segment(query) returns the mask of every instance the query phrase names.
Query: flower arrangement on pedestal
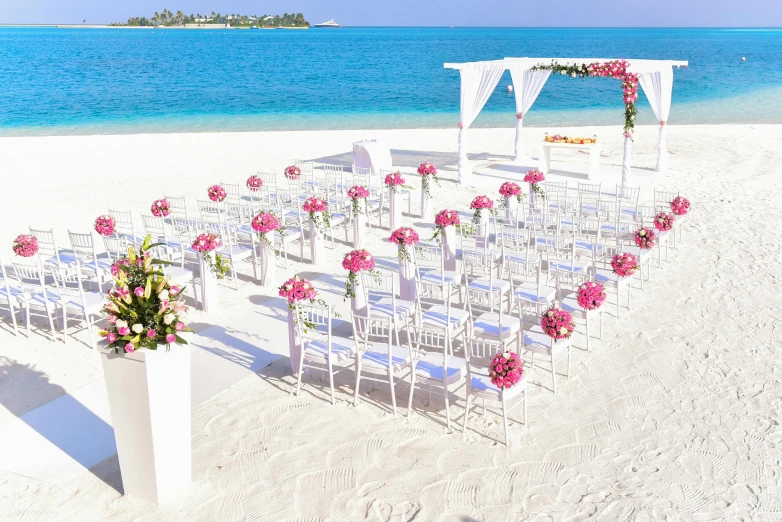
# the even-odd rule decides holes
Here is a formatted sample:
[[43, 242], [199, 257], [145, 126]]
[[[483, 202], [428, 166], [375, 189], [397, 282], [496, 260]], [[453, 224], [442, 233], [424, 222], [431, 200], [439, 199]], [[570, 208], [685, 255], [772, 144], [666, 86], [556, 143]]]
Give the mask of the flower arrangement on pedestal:
[[605, 301], [607, 297], [606, 291], [602, 284], [593, 281], [589, 281], [579, 286], [577, 293], [577, 301], [580, 306], [586, 310], [593, 310], [599, 308]]
[[227, 196], [225, 189], [219, 185], [214, 185], [208, 188], [208, 195], [209, 199], [215, 202], [221, 202], [225, 200]]
[[621, 253], [614, 256], [611, 261], [611, 265], [614, 273], [621, 277], [627, 277], [631, 276], [639, 269], [639, 265], [637, 257], [631, 253]]
[[350, 272], [349, 273], [346, 281], [345, 298], [352, 298], [356, 296], [355, 292], [357, 287], [359, 286], [357, 277], [360, 272], [367, 272], [373, 276], [379, 275], [379, 272], [375, 270], [375, 264], [373, 256], [366, 249], [354, 250], [350, 252], [343, 258], [342, 267]]
[[363, 186], [357, 185], [350, 188], [347, 194], [352, 203], [351, 209], [354, 216], [365, 213], [361, 209], [363, 199], [364, 207], [366, 204], [366, 200], [370, 195], [369, 190]]
[[655, 232], [651, 228], [643, 227], [635, 231], [634, 236], [635, 244], [642, 249], [650, 250], [656, 243], [657, 236]]
[[543, 198], [545, 198], [545, 194], [543, 190], [539, 185], [541, 182], [545, 181], [545, 175], [540, 171], [536, 169], [528, 171], [523, 180], [525, 182], [529, 183], [534, 193], [538, 195]]
[[254, 217], [251, 223], [251, 228], [257, 232], [261, 244], [270, 249], [274, 249], [273, 245], [266, 235], [270, 232], [280, 230], [281, 228], [281, 224], [278, 218], [270, 212], [262, 211]]
[[421, 176], [422, 184], [422, 189], [427, 196], [431, 198], [429, 179], [433, 179], [439, 188], [440, 185], [439, 180], [437, 177], [437, 168], [431, 163], [425, 162], [418, 166], [417, 172]]
[[494, 208], [494, 201], [484, 195], [478, 196], [470, 203], [470, 209], [474, 210], [472, 221], [473, 224], [477, 224], [480, 222], [482, 215], [482, 211], [485, 209], [489, 211], [492, 215], [496, 217], [497, 212]]
[[31, 257], [38, 253], [39, 247], [37, 240], [33, 235], [22, 234], [16, 237], [11, 248], [15, 254], [21, 257]]
[[412, 258], [407, 248], [407, 247], [415, 245], [419, 243], [419, 235], [414, 229], [407, 227], [401, 227], [393, 232], [388, 240], [398, 246], [398, 258], [403, 261], [412, 262]]
[[690, 208], [690, 204], [689, 200], [683, 197], [679, 196], [672, 200], [670, 204], [673, 213], [679, 216], [685, 215], [689, 212]]
[[552, 338], [558, 340], [569, 338], [575, 329], [575, 324], [569, 312], [556, 307], [551, 307], [541, 316], [541, 326], [544, 332]]
[[192, 245], [192, 249], [198, 252], [203, 259], [207, 267], [215, 274], [218, 279], [223, 279], [230, 268], [230, 262], [223, 256], [215, 251], [214, 258], [209, 254], [222, 246], [221, 238], [215, 234], [200, 234], [194, 241]]
[[655, 217], [654, 224], [655, 228], [662, 232], [669, 231], [674, 227], [675, 219], [674, 214], [670, 213], [663, 212], [659, 212]]
[[321, 234], [325, 234], [326, 229], [330, 227], [330, 214], [328, 208], [328, 203], [323, 199], [316, 197], [310, 197], [305, 202], [302, 207], [303, 210], [309, 214], [309, 217], [315, 227]]
[[384, 180], [384, 183], [391, 193], [395, 192], [400, 188], [408, 189], [412, 187], [405, 185], [405, 179], [399, 171], [393, 173], [387, 174]]
[[523, 374], [523, 362], [519, 356], [513, 352], [508, 351], [504, 352], [498, 352], [490, 364], [489, 369], [489, 374], [492, 384], [501, 389], [510, 388], [514, 386], [520, 381]]
[[108, 215], [104, 215], [97, 217], [94, 223], [94, 228], [97, 233], [102, 236], [107, 237], [112, 235], [115, 231], [116, 224], [116, 220], [112, 217]]
[[456, 211], [452, 210], [441, 210], [435, 217], [435, 229], [433, 237], [431, 239], [436, 241], [438, 244], [442, 244], [442, 236], [446, 227], [453, 226], [458, 229], [461, 227], [460, 217]]
[[286, 179], [293, 180], [297, 180], [301, 176], [301, 172], [300, 168], [294, 165], [286, 167], [284, 171], [284, 175]]
[[[298, 311], [294, 316], [294, 320], [297, 324], [300, 320], [304, 326], [304, 334], [308, 331], [316, 328], [315, 323], [308, 319], [308, 315], [296, 307], [297, 304], [305, 301], [322, 306], [327, 306], [327, 303], [321, 299], [317, 299], [317, 291], [308, 280], [299, 278], [297, 275], [282, 284], [279, 289], [279, 296], [285, 298], [288, 303], [289, 309]], [[337, 313], [334, 317], [340, 317]]]
[[[520, 204], [522, 199], [521, 187], [517, 184], [513, 182], [507, 181], [500, 186], [499, 193], [506, 198], [515, 197]], [[502, 207], [505, 203], [503, 200]]]
[[158, 217], [167, 217], [170, 215], [171, 209], [170, 203], [165, 199], [159, 199], [155, 200], [151, 206], [150, 210], [153, 216]]
[[258, 192], [263, 185], [263, 180], [259, 176], [255, 175], [251, 175], [246, 181], [246, 185], [249, 190], [253, 192]]
[[595, 136], [591, 138], [579, 137], [569, 137], [556, 134], [552, 136], [547, 135], [543, 138], [545, 142], [555, 143], [578, 144], [593, 144], [597, 142], [597, 137]]
[[158, 245], [150, 245], [151, 237], [147, 235], [137, 254], [133, 246], [129, 248], [127, 257], [119, 260], [111, 266], [111, 270], [114, 280], [114, 286], [108, 293], [108, 302], [104, 308], [109, 324], [108, 328], [99, 332], [117, 354], [121, 348], [125, 354], [141, 348], [156, 350], [159, 344], [188, 344], [179, 334], [191, 331], [184, 321], [184, 316], [188, 308], [182, 301], [182, 292], [179, 287], [170, 283], [160, 267], [164, 262], [152, 258], [150, 249]]

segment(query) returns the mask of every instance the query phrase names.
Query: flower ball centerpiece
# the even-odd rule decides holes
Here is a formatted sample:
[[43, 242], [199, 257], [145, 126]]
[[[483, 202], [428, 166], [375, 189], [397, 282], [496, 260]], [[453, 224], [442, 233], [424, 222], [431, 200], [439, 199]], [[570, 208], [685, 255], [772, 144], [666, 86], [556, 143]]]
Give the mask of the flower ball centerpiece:
[[399, 171], [398, 171], [393, 173], [387, 174], [384, 180], [384, 183], [389, 189], [392, 193], [396, 191], [399, 187], [405, 187], [405, 179]]
[[544, 198], [544, 192], [539, 184], [545, 181], [545, 175], [540, 170], [534, 169], [527, 172], [523, 180], [524, 182], [529, 183], [534, 193]]
[[635, 231], [634, 236], [635, 244], [642, 249], [651, 249], [656, 243], [657, 237], [655, 232], [651, 229], [646, 227], [643, 227]]
[[655, 217], [654, 224], [655, 228], [662, 232], [670, 231], [673, 227], [675, 222], [675, 215], [671, 213], [659, 212]]
[[215, 234], [206, 234], [204, 233], [197, 236], [191, 246], [194, 251], [198, 252], [209, 270], [216, 275], [217, 279], [222, 279], [231, 267], [226, 257], [218, 253], [214, 253], [214, 259], [210, 254], [222, 246], [221, 238]]
[[435, 217], [435, 226], [443, 228], [450, 226], [456, 226], [460, 225], [460, 218], [457, 212], [453, 210], [441, 210]]
[[280, 229], [280, 221], [275, 215], [270, 212], [261, 212], [255, 216], [251, 222], [251, 228], [257, 232], [262, 243], [269, 248], [274, 248], [267, 236], [267, 234]]
[[250, 191], [255, 192], [259, 191], [263, 185], [263, 180], [259, 176], [255, 175], [251, 175], [246, 181], [246, 186]]
[[625, 252], [625, 253], [616, 254], [611, 261], [611, 266], [614, 273], [621, 277], [627, 277], [631, 276], [639, 269], [639, 265], [637, 257], [634, 254]]
[[107, 215], [104, 215], [97, 217], [94, 223], [94, 228], [97, 233], [102, 236], [106, 237], [110, 236], [114, 233], [116, 226], [116, 220], [111, 216]]
[[575, 329], [575, 323], [571, 315], [566, 311], [556, 307], [551, 307], [541, 316], [541, 326], [544, 332], [553, 339], [557, 340], [566, 339], [570, 337]]
[[373, 256], [365, 249], [355, 250], [350, 252], [343, 258], [342, 267], [349, 271], [348, 277], [346, 283], [346, 290], [345, 297], [355, 297], [355, 289], [358, 285], [357, 276], [362, 271], [374, 272], [375, 264]]
[[18, 256], [28, 258], [37, 254], [39, 247], [37, 240], [33, 235], [21, 234], [15, 238], [12, 247], [13, 252]]
[[606, 291], [602, 284], [593, 281], [589, 281], [579, 286], [577, 293], [577, 301], [580, 306], [586, 310], [594, 310], [599, 308], [605, 301], [607, 297]]
[[326, 201], [320, 198], [316, 197], [309, 197], [305, 202], [301, 209], [310, 214], [328, 211], [328, 205]]
[[208, 195], [209, 199], [215, 202], [221, 202], [225, 200], [227, 196], [225, 189], [219, 185], [214, 185], [208, 188]]
[[417, 245], [420, 240], [418, 233], [414, 229], [407, 227], [401, 227], [394, 231], [390, 236], [389, 241], [397, 245], [398, 245], [398, 255], [401, 260], [411, 262], [412, 258], [407, 248], [407, 247]]
[[347, 193], [348, 197], [352, 203], [352, 211], [354, 215], [362, 214], [361, 205], [361, 200], [366, 200], [370, 195], [369, 191], [365, 186], [357, 185], [350, 188]]
[[508, 351], [504, 352], [498, 352], [490, 364], [489, 369], [489, 374], [492, 384], [501, 389], [511, 388], [516, 385], [520, 381], [523, 374], [523, 362], [519, 356], [513, 352]]
[[684, 216], [689, 212], [690, 208], [690, 204], [689, 200], [683, 197], [679, 196], [672, 200], [670, 204], [673, 213], [678, 216]]
[[503, 197], [508, 198], [515, 197], [520, 204], [522, 197], [521, 192], [521, 187], [517, 184], [513, 182], [508, 181], [503, 183], [500, 187], [499, 192]]
[[317, 296], [317, 292], [313, 286], [308, 280], [299, 278], [298, 276], [295, 276], [283, 283], [279, 289], [279, 296], [285, 298], [289, 304], [293, 304], [304, 301], [313, 301]]
[[494, 203], [488, 196], [483, 195], [475, 197], [470, 205], [470, 209], [474, 210], [472, 221], [475, 225], [481, 220], [482, 214], [482, 210], [486, 209], [491, 211], [493, 209]]
[[422, 177], [422, 189], [425, 194], [429, 197], [431, 197], [430, 189], [429, 178], [433, 179], [439, 187], [439, 181], [437, 177], [437, 170], [433, 163], [425, 162], [420, 164], [416, 172]]
[[156, 217], [167, 217], [170, 215], [171, 209], [170, 203], [165, 199], [158, 199], [153, 202], [150, 208], [152, 215]]
[[292, 165], [285, 168], [284, 173], [285, 178], [292, 180], [297, 180], [301, 176], [301, 172], [300, 168], [294, 165]]

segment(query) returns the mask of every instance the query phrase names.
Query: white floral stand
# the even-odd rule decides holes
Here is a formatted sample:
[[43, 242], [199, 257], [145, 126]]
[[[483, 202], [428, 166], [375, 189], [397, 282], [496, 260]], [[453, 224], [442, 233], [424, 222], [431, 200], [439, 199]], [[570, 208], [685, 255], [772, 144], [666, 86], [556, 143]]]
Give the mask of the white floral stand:
[[353, 219], [353, 245], [354, 249], [361, 249], [364, 242], [364, 236], [366, 233], [367, 218], [365, 213], [360, 213], [358, 214], [354, 214]]
[[482, 209], [478, 222], [476, 225], [476, 233], [475, 235], [476, 247], [481, 248], [487, 248], [489, 244], [489, 209]]
[[400, 195], [398, 190], [389, 190], [390, 194], [390, 230], [394, 231], [401, 227], [402, 227], [402, 212]]
[[443, 228], [442, 239], [444, 270], [449, 271], [456, 271], [456, 235], [454, 226], [448, 226]]
[[261, 285], [265, 287], [274, 287], [276, 278], [276, 254], [274, 248], [274, 246], [276, 231], [271, 231], [265, 234], [268, 244], [262, 241], [260, 247], [261, 273]]
[[[416, 288], [416, 265], [411, 255], [408, 261], [399, 257], [399, 265], [400, 291], [400, 300], [415, 301], [417, 291]], [[408, 253], [415, 247], [411, 246], [408, 249]], [[399, 248], [401, 251], [402, 247], [400, 244]]]
[[[311, 257], [313, 265], [322, 265], [325, 261], [325, 238], [322, 229], [316, 226], [314, 221], [311, 218], [310, 223], [310, 237]], [[321, 212], [313, 213], [313, 216], [320, 222], [320, 227], [325, 227], [325, 223], [323, 221], [323, 216]]]
[[515, 227], [517, 223], [512, 223], [513, 220], [518, 218], [518, 213], [516, 212], [518, 208], [519, 204], [518, 200], [516, 196], [507, 196], [504, 198], [505, 202], [504, 209], [505, 207], [505, 214], [504, 218], [507, 225], [509, 222], [511, 226]]
[[294, 375], [298, 373], [298, 367], [301, 350], [301, 340], [298, 334], [295, 321], [295, 310], [288, 306], [288, 328], [289, 346], [290, 368]]
[[422, 220], [427, 221], [433, 221], [433, 216], [431, 210], [431, 199], [422, 186], [421, 193], [421, 216]]
[[218, 291], [217, 276], [212, 270], [206, 262], [206, 256], [210, 257], [214, 265], [215, 261], [215, 252], [203, 252], [199, 257], [199, 264], [201, 280], [201, 302], [203, 311], [208, 313], [218, 307]]
[[356, 280], [356, 285], [353, 289], [355, 296], [351, 298], [351, 309], [355, 315], [366, 317], [368, 309], [367, 304], [366, 294], [364, 290], [360, 285], [362, 285], [364, 279], [362, 275], [358, 273]]

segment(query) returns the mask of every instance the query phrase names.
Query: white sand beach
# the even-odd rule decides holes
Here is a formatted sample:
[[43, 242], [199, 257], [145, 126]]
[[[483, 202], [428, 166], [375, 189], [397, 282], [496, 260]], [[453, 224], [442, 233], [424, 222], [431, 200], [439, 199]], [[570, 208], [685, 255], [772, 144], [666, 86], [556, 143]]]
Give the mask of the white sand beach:
[[[192, 410], [193, 483], [168, 503], [159, 506], [123, 494], [117, 455], [71, 475], [47, 481], [4, 469], [0, 457], [0, 519], [31, 521], [186, 521], [355, 521], [630, 520], [782, 520], [782, 458], [779, 410], [782, 405], [782, 370], [776, 350], [782, 348], [782, 286], [780, 279], [782, 184], [780, 177], [782, 125], [669, 126], [670, 173], [654, 173], [658, 127], [637, 127], [632, 161], [643, 201], [652, 202], [654, 187], [680, 191], [694, 204], [682, 242], [644, 289], [634, 288], [632, 308], [617, 318], [613, 304], [607, 305], [603, 340], [593, 339], [590, 354], [577, 332], [570, 378], [559, 366], [557, 395], [552, 393], [549, 366], [538, 367], [531, 376], [528, 423], [521, 423], [521, 407], [511, 410], [510, 446], [503, 445], [502, 419], [495, 411], [471, 413], [467, 434], [463, 437], [464, 389], [457, 391], [451, 413], [454, 427], [448, 433], [442, 402], [417, 390], [411, 416], [406, 418], [409, 379], [396, 386], [400, 415], [392, 416], [388, 388], [362, 386], [359, 406], [352, 406], [353, 371], [338, 376], [337, 405], [330, 405], [328, 384], [306, 379], [300, 398], [292, 394], [296, 384], [285, 355]], [[478, 188], [456, 184], [457, 129], [433, 130], [322, 131], [0, 138], [0, 167], [5, 195], [0, 210], [0, 260], [10, 264], [12, 239], [32, 227], [55, 229], [60, 245], [68, 245], [67, 230], [89, 232], [95, 218], [109, 209], [134, 210], [138, 228], [152, 201], [166, 194], [187, 196], [191, 205], [215, 182], [241, 183], [257, 170], [281, 171], [295, 159], [350, 164], [353, 142], [374, 137], [390, 145], [394, 162], [417, 188], [416, 166], [427, 160], [439, 168], [443, 188], [436, 190], [434, 207], [467, 211], [470, 200], [478, 193], [496, 197], [500, 179], [481, 176]], [[16, 418], [102, 379], [100, 360], [83, 330], [56, 344], [46, 337], [47, 327], [36, 321], [31, 338], [14, 337], [6, 314], [0, 318], [0, 432]], [[188, 318], [197, 334], [216, 326], [275, 355], [288, 352], [283, 302], [274, 291], [255, 285], [249, 266], [244, 266], [238, 291], [220, 283], [220, 310], [207, 315], [193, 308]], [[294, 262], [277, 273], [278, 284], [298, 272], [314, 282], [321, 296], [349, 318], [341, 257], [353, 248], [339, 241], [323, 266]], [[601, 139], [605, 191], [613, 192], [621, 163], [622, 131], [617, 127], [525, 128], [525, 151], [534, 157], [545, 130]], [[512, 159], [514, 129], [470, 129], [469, 150], [476, 173]], [[369, 250], [392, 266], [396, 248], [387, 241], [388, 229], [372, 231]], [[418, 199], [414, 196], [412, 214], [403, 218], [427, 239], [431, 225], [418, 219]], [[587, 162], [585, 153], [557, 153], [570, 162]]]

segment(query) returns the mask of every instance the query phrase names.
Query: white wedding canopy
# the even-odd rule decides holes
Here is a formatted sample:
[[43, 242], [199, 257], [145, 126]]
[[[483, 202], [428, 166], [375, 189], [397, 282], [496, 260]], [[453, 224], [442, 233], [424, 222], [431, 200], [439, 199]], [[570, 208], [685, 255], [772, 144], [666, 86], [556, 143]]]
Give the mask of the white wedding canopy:
[[[466, 132], [484, 106], [505, 70], [509, 69], [514, 87], [517, 117], [515, 147], [515, 162], [524, 160], [521, 144], [521, 138], [523, 118], [531, 107], [551, 74], [549, 70], [533, 71], [534, 65], [549, 65], [554, 62], [560, 65], [572, 65], [610, 62], [617, 59], [593, 58], [530, 58], [524, 57], [490, 61], [461, 63], [445, 63], [443, 67], [459, 70], [461, 81], [461, 98], [458, 166], [460, 184], [468, 179], [472, 172], [466, 149]], [[659, 173], [667, 170], [666, 125], [670, 110], [673, 81], [673, 67], [688, 66], [688, 61], [658, 60], [640, 60], [628, 59], [627, 71], [639, 74], [639, 82], [651, 104], [654, 113], [659, 122], [658, 156], [656, 169]], [[629, 185], [631, 176], [630, 160], [632, 144], [632, 137], [625, 137], [624, 142], [622, 173], [622, 185]]]

